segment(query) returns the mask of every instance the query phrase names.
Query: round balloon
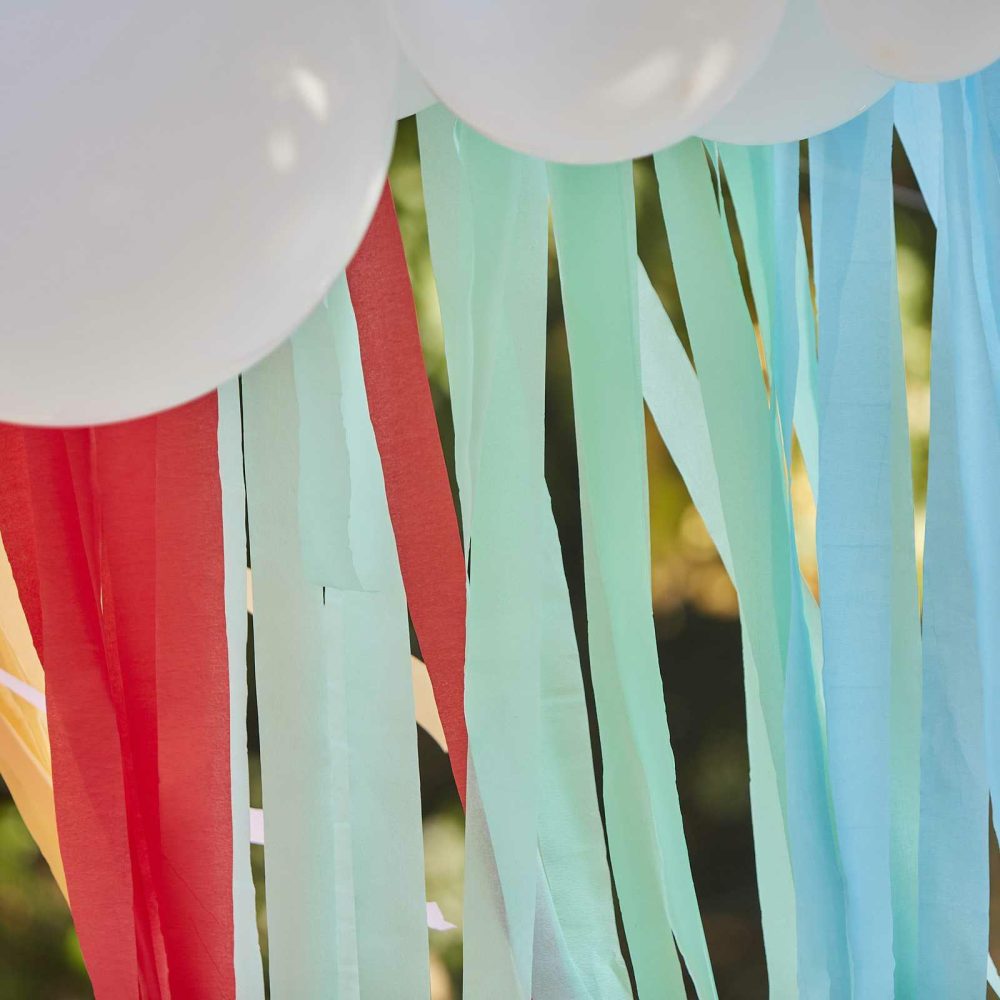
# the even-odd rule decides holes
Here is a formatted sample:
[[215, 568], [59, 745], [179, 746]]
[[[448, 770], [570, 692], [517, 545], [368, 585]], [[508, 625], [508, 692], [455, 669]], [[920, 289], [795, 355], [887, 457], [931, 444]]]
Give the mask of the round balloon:
[[428, 88], [426, 83], [406, 57], [401, 55], [398, 70], [396, 98], [396, 115], [399, 120], [422, 111], [436, 102], [435, 98]]
[[0, 419], [46, 425], [92, 424], [132, 417], [191, 399], [251, 365], [287, 336], [308, 313], [348, 261], [366, 228], [382, 187], [393, 138], [396, 49], [381, 5], [360, 0], [208, 0], [187, 6], [165, 1], [99, 0], [86, 4], [65, 1], [17, 5], [5, 13], [0, 42], [0, 114], [5, 152], [0, 167]]
[[795, 141], [830, 130], [860, 113], [891, 89], [893, 81], [867, 67], [828, 27], [818, 11], [817, 0], [789, 0], [783, 21], [773, 44], [762, 65], [726, 106], [699, 131], [704, 138], [743, 144], [777, 143]]
[[995, 0], [862, 0], [819, 0], [822, 14], [846, 44], [873, 69], [899, 79], [917, 82], [939, 82], [971, 74], [1000, 58], [1000, 4]]
[[469, 124], [500, 143], [551, 160], [582, 163], [615, 161], [646, 154], [692, 134], [726, 103], [761, 62], [782, 18], [784, 0], [588, 0], [389, 0], [402, 48], [438, 98]]

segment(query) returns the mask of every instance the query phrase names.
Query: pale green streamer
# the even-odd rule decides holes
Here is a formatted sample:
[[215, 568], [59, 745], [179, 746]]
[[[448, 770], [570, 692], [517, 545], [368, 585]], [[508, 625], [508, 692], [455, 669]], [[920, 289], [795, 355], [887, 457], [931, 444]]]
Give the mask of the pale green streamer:
[[352, 882], [350, 858], [344, 859], [338, 832], [346, 805], [338, 791], [347, 769], [345, 740], [332, 729], [337, 709], [337, 679], [331, 675], [322, 588], [307, 580], [302, 566], [297, 503], [299, 470], [298, 421], [291, 347], [288, 343], [244, 375], [244, 443], [252, 568], [254, 576], [254, 641], [261, 742], [261, 760], [266, 826], [267, 901], [271, 996], [278, 1000], [323, 996], [340, 1000], [358, 996], [357, 965], [343, 931], [351, 916], [344, 909], [345, 882]]
[[[457, 141], [455, 117], [439, 106], [418, 116], [428, 227], [444, 327], [456, 437], [456, 465], [468, 549], [473, 529], [473, 480], [469, 455], [472, 423], [484, 426], [483, 406], [497, 393], [512, 387], [515, 401], [523, 399], [534, 376], [529, 366], [519, 372], [494, 368], [492, 385], [484, 383], [482, 340], [490, 334], [534, 339], [532, 351], [545, 343], [545, 245], [546, 219], [544, 177], [536, 174], [539, 165], [490, 143], [460, 125], [461, 142]], [[540, 469], [532, 486], [539, 500], [531, 516], [540, 522], [541, 692], [537, 884], [538, 891], [533, 970], [534, 997], [628, 997], [628, 983], [617, 940], [602, 828], [598, 811], [581, 674], [558, 538]], [[474, 575], [482, 554], [477, 540], [473, 564]], [[469, 933], [469, 911], [466, 905], [466, 937]]]
[[240, 392], [238, 380], [223, 384], [218, 391], [218, 446], [222, 504], [222, 518], [225, 580], [224, 584], [230, 695], [230, 768], [232, 791], [234, 958], [236, 993], [243, 1000], [263, 1000], [264, 990], [262, 966], [257, 927], [256, 901], [250, 861], [250, 827], [249, 770], [247, 746], [247, 596], [245, 502]]
[[[356, 323], [345, 280], [339, 279], [312, 318], [294, 335], [292, 346], [299, 413], [301, 547], [308, 578], [324, 587], [324, 622], [330, 678], [339, 685], [332, 735], [346, 734], [348, 767], [339, 777], [346, 805], [336, 831], [338, 851], [352, 859], [352, 879], [337, 888], [342, 897], [353, 884], [353, 901], [345, 900], [338, 912], [355, 925], [360, 996], [399, 997], [427, 994], [428, 972], [419, 789], [406, 605], [375, 439], [368, 413]], [[325, 566], [307, 553], [339, 554], [347, 563], [331, 560]], [[304, 517], [306, 511], [321, 513], [329, 499], [325, 519]], [[355, 586], [334, 586], [335, 579], [356, 581]], [[346, 498], [343, 508], [332, 501]]]
[[604, 761], [604, 794], [609, 844], [640, 995], [651, 998], [685, 996], [678, 960], [669, 943], [671, 927], [701, 997], [714, 997], [716, 992], [688, 859], [652, 626], [647, 481], [638, 336], [635, 229], [631, 163], [601, 167], [548, 167], [571, 360], [581, 488], [591, 664]]
[[[815, 686], [817, 615], [799, 576], [778, 421], [770, 414], [748, 309], [741, 290], [733, 252], [720, 225], [705, 154], [700, 142], [691, 140], [655, 156], [663, 210], [698, 373], [719, 481], [745, 636], [748, 696], [748, 731], [754, 740], [755, 683], [774, 772], [759, 766], [750, 779], [776, 782], [781, 811], [787, 817], [788, 841], [795, 878], [799, 992], [802, 997], [841, 996], [846, 984], [846, 948], [836, 855], [827, 800], [821, 707]], [[770, 823], [781, 833], [774, 808]], [[794, 751], [786, 763], [785, 739]], [[790, 962], [780, 963], [786, 977]]]

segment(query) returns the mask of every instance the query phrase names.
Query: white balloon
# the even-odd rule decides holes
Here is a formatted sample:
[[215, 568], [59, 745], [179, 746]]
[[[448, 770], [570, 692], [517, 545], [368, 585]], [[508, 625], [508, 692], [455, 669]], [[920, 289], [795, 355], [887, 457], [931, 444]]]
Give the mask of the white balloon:
[[60, 1], [6, 9], [0, 47], [0, 419], [47, 425], [90, 424], [128, 418], [186, 401], [247, 368], [285, 338], [318, 301], [359, 244], [380, 194], [394, 134], [395, 44], [380, 5], [358, 0], [203, 0], [193, 6], [158, 0], [137, 4], [124, 0]]
[[842, 39], [863, 61], [876, 70], [899, 79], [917, 82], [939, 82], [971, 74], [1000, 58], [1000, 2], [996, 0], [819, 0], [822, 14]]
[[819, 12], [816, 0], [789, 0], [784, 19], [768, 55], [758, 70], [727, 105], [698, 132], [705, 138], [741, 144], [777, 143], [795, 141], [827, 131], [855, 117], [889, 91], [894, 81], [871, 70], [829, 29]]
[[402, 47], [439, 99], [475, 128], [499, 142], [539, 157], [566, 162], [614, 161], [646, 154], [690, 135], [724, 105], [761, 62], [780, 23], [786, 0], [501, 0], [389, 0]]
[[427, 84], [405, 56], [401, 54], [399, 58], [396, 97], [396, 113], [397, 119], [402, 119], [419, 112], [436, 103], [436, 99], [427, 86]]

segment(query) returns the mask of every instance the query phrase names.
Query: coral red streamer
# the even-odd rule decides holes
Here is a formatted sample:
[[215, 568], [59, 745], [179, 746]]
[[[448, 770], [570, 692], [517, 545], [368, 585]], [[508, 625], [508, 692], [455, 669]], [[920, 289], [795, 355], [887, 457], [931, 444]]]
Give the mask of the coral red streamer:
[[[122, 765], [116, 716], [108, 685], [104, 639], [91, 564], [82, 528], [65, 432], [3, 427], [4, 461], [0, 463], [0, 526], [36, 644], [44, 663], [57, 823], [70, 900], [80, 943], [97, 998], [140, 997], [140, 973], [136, 947], [136, 924]], [[79, 445], [78, 432], [68, 432], [74, 448]]]
[[422, 353], [408, 270], [391, 193], [387, 183], [369, 229], [346, 274], [356, 315], [369, 409], [381, 459], [388, 503], [410, 615], [431, 680], [448, 745], [453, 772], [463, 804], [465, 799], [467, 743], [464, 704], [466, 585], [464, 554]]
[[228, 661], [225, 614], [221, 495], [217, 451], [218, 397], [214, 394], [151, 418], [90, 430], [56, 431], [0, 427], [0, 445], [11, 459], [0, 466], [0, 527], [27, 612], [37, 647], [43, 648], [57, 818], [71, 906], [97, 998], [234, 998], [231, 792], [230, 783]]

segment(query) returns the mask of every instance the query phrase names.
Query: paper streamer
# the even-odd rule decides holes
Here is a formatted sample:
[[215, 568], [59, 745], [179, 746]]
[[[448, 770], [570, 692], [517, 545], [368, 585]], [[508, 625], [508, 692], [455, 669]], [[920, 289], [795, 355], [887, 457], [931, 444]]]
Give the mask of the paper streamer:
[[[106, 686], [103, 639], [90, 571], [87, 565], [63, 432], [3, 427], [4, 453], [18, 460], [0, 463], [1, 495], [19, 502], [3, 504], [0, 528], [37, 647], [43, 651], [59, 841], [76, 928], [96, 997], [138, 997], [140, 968], [137, 952], [133, 888], [116, 720]], [[36, 548], [36, 533], [48, 543]]]
[[[490, 340], [506, 326], [498, 341], [535, 342], [534, 351], [544, 346], [546, 226], [545, 179], [537, 163], [487, 142], [438, 106], [418, 116], [429, 233], [444, 327], [456, 444], [456, 468], [468, 547], [470, 543], [476, 482], [469, 457], [473, 426], [484, 427], [505, 391], [518, 409], [530, 383], [522, 374], [540, 368], [541, 360], [521, 366], [522, 377], [495, 362], [488, 380]], [[539, 872], [533, 970], [533, 996], [627, 996], [627, 977], [618, 946], [603, 835], [597, 804], [582, 680], [558, 539], [540, 468], [536, 468], [524, 487], [538, 492], [541, 500], [531, 508], [540, 532], [541, 612], [541, 736], [538, 835]], [[466, 942], [470, 933], [466, 906]]]
[[358, 326], [363, 369], [371, 419], [381, 460], [386, 493], [411, 620], [433, 685], [450, 751], [452, 768], [461, 798], [465, 795], [467, 740], [464, 713], [464, 682], [466, 583], [465, 563], [421, 349], [406, 262], [391, 195], [387, 185], [363, 243], [346, 272]]
[[[799, 575], [777, 423], [768, 408], [754, 337], [731, 249], [721, 225], [702, 144], [692, 140], [655, 156], [662, 206], [698, 373], [716, 466], [743, 623], [752, 786], [757, 782], [776, 787], [781, 813], [787, 816], [787, 836], [795, 880], [799, 991], [802, 996], [840, 995], [848, 988], [849, 974], [835, 843], [828, 810], [822, 724], [815, 686], [816, 671], [810, 605]], [[753, 820], [761, 832], [757, 843], [781, 842], [773, 801], [757, 799]], [[778, 855], [770, 860], [771, 872], [782, 873], [787, 863]], [[787, 976], [788, 961], [778, 961]]]
[[[356, 324], [346, 282], [339, 280], [327, 296], [329, 320], [325, 333], [335, 353], [324, 358], [314, 337], [303, 344], [300, 331], [292, 340], [300, 415], [300, 447], [303, 460], [309, 452], [307, 418], [310, 384], [298, 382], [304, 368], [321, 375], [335, 363], [341, 388], [339, 413], [346, 449], [335, 463], [348, 490], [349, 505], [343, 521], [356, 589], [325, 587], [327, 607], [334, 598], [341, 601], [344, 627], [344, 664], [350, 768], [350, 820], [361, 995], [396, 996], [424, 992], [429, 979], [427, 952], [419, 779], [406, 605], [377, 448], [368, 412]], [[334, 531], [336, 511], [329, 511], [326, 533]], [[316, 536], [303, 525], [304, 546]], [[300, 505], [307, 486], [300, 473]]]
[[[884, 996], [895, 991], [910, 996], [915, 989], [916, 923], [917, 746], [912, 734], [919, 729], [919, 634], [917, 630], [915, 560], [908, 572], [896, 573], [897, 523], [912, 524], [912, 504], [893, 502], [897, 484], [904, 485], [910, 475], [892, 204], [892, 101], [890, 97], [851, 122], [810, 142], [814, 215], [817, 220], [817, 290], [819, 317], [820, 462], [817, 531], [824, 652], [824, 683], [831, 782], [845, 882], [854, 989], [858, 996]], [[902, 599], [907, 615], [893, 614]]]
[[939, 88], [942, 134], [942, 196], [937, 218], [939, 229], [934, 295], [931, 383], [932, 412], [924, 567], [924, 675], [919, 860], [919, 996], [977, 996], [983, 992], [982, 955], [987, 946], [988, 908], [988, 809], [985, 735], [983, 728], [984, 673], [989, 684], [990, 655], [995, 655], [995, 607], [987, 609], [982, 599], [993, 597], [983, 572], [993, 571], [998, 538], [990, 505], [996, 489], [1000, 457], [995, 406], [975, 280], [971, 235], [964, 101], [960, 84], [945, 84]]
[[649, 563], [648, 507], [637, 320], [636, 260], [631, 165], [597, 168], [550, 166], [549, 175], [573, 378], [581, 484], [592, 674], [602, 739], [606, 818], [611, 855], [640, 994], [654, 996], [684, 996], [677, 957], [666, 944], [671, 928], [701, 997], [716, 994], [687, 855], [652, 627]]
[[247, 562], [246, 516], [242, 437], [242, 419], [239, 382], [233, 379], [218, 389], [218, 458], [224, 555], [224, 595], [228, 666], [233, 879], [234, 959], [236, 995], [242, 1000], [263, 1000], [264, 988], [260, 948], [257, 928], [256, 897], [250, 861], [251, 824], [247, 738], [247, 602], [246, 598]]

